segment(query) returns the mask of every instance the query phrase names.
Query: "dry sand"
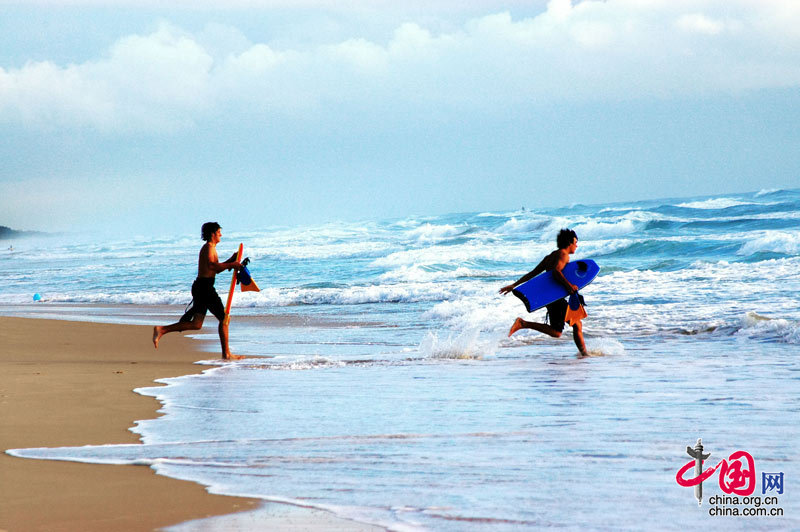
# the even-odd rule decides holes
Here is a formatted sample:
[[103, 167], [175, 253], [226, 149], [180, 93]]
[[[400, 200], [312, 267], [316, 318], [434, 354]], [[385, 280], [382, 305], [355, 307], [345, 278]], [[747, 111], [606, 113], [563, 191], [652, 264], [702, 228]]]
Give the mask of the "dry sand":
[[[151, 346], [152, 327], [0, 317], [0, 504], [0, 531], [100, 531], [151, 530], [199, 518], [248, 510], [260, 506], [259, 500], [210, 495], [203, 486], [156, 475], [149, 467], [84, 464], [14, 458], [3, 452], [10, 448], [70, 446], [117, 443], [138, 443], [138, 436], [128, 430], [134, 421], [156, 417], [160, 404], [155, 399], [135, 394], [132, 389], [151, 385], [155, 379], [201, 372], [204, 368], [192, 362], [212, 357], [198, 350], [198, 342], [174, 333], [163, 338], [158, 351]], [[277, 512], [273, 522], [258, 521], [261, 529], [329, 530], [370, 529], [322, 512], [309, 511], [307, 522], [298, 516], [299, 509], [289, 514]]]

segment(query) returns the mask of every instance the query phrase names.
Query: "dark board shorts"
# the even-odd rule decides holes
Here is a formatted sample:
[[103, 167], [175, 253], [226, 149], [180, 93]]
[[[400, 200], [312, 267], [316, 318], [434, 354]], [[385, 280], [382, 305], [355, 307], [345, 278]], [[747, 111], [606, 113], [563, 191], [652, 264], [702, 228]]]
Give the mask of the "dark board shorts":
[[568, 307], [568, 303], [566, 299], [560, 299], [546, 305], [547, 313], [549, 324], [552, 328], [560, 332], [564, 330], [566, 312]]
[[225, 317], [225, 312], [221, 300], [214, 287], [215, 278], [197, 278], [192, 285], [192, 291], [193, 301], [191, 306], [180, 320], [182, 322], [191, 321], [195, 314], [202, 314], [204, 317], [209, 310], [221, 323]]

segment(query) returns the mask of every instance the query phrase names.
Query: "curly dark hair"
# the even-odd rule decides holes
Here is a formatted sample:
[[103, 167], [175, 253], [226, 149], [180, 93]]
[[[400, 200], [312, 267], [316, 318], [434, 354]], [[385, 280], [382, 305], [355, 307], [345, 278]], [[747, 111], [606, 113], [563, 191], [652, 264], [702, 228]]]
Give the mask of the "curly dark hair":
[[214, 233], [222, 227], [216, 222], [208, 222], [203, 224], [201, 230], [201, 237], [204, 241], [209, 242]]
[[577, 234], [572, 229], [565, 228], [560, 231], [557, 236], [556, 242], [559, 249], [565, 249], [571, 245], [573, 241], [573, 239], [577, 239]]

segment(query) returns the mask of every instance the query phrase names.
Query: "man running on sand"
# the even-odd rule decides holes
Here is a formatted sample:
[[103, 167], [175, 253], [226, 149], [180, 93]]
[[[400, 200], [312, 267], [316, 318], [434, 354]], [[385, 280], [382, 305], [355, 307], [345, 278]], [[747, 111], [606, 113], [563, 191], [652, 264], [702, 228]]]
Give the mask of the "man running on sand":
[[241, 359], [245, 357], [231, 354], [228, 343], [228, 325], [225, 320], [225, 311], [221, 301], [214, 287], [214, 283], [216, 274], [230, 269], [241, 270], [241, 265], [237, 260], [236, 252], [224, 263], [219, 263], [216, 245], [220, 242], [222, 234], [220, 225], [214, 221], [203, 224], [201, 231], [202, 237], [206, 242], [200, 250], [198, 265], [198, 276], [192, 286], [193, 303], [191, 307], [178, 322], [167, 326], [155, 326], [153, 330], [153, 342], [156, 349], [162, 336], [171, 332], [201, 329], [207, 310], [211, 312], [219, 321], [219, 333], [222, 349], [222, 359]]
[[[562, 271], [569, 261], [569, 256], [577, 250], [578, 240], [576, 233], [569, 229], [562, 229], [557, 236], [558, 249], [548, 255], [530, 272], [522, 277], [513, 284], [505, 286], [498, 291], [502, 294], [507, 294], [519, 285], [546, 271], [552, 271], [556, 280], [562, 284], [571, 294], [578, 291], [578, 287], [570, 283], [564, 276]], [[561, 336], [565, 323], [565, 318], [568, 306], [566, 299], [561, 299], [546, 305], [550, 324], [525, 321], [521, 318], [517, 318], [510, 329], [508, 336], [523, 328], [530, 328], [556, 338]], [[583, 338], [581, 321], [577, 320], [572, 323], [574, 341], [582, 356], [588, 356]]]

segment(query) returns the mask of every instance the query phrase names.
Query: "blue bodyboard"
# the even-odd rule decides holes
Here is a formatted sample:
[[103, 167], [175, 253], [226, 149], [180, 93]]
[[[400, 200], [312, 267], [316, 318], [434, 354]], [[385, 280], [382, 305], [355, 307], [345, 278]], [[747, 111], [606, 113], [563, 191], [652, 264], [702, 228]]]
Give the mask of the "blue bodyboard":
[[[526, 305], [528, 312], [532, 312], [546, 305], [569, 295], [568, 289], [555, 279], [552, 272], [545, 272], [520, 285], [511, 292]], [[591, 283], [597, 275], [600, 269], [593, 260], [585, 259], [568, 263], [562, 271], [568, 281], [577, 286], [579, 290]]]

